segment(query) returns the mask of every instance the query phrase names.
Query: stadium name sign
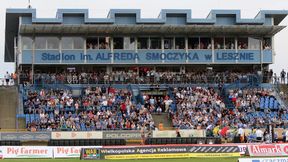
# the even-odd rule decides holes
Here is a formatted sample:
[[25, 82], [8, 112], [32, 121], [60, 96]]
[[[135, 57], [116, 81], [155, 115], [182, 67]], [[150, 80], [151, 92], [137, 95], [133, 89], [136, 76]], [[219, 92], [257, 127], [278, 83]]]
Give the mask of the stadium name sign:
[[[119, 60], [123, 61], [128, 60], [143, 60], [141, 59], [148, 61], [152, 60], [155, 61], [167, 60], [171, 61], [180, 60], [186, 60], [199, 61], [204, 59], [206, 61], [211, 61], [212, 59], [212, 54], [204, 54], [204, 57], [200, 54], [196, 52], [190, 52], [186, 53], [178, 52], [148, 52], [144, 53], [144, 57], [139, 53], [122, 52], [120, 53], [115, 52], [113, 53], [102, 53], [88, 54], [84, 55], [83, 53], [80, 53], [80, 60], [86, 60], [90, 61], [97, 60], [111, 60], [113, 57], [113, 60]], [[255, 56], [253, 52], [216, 52], [216, 56], [215, 59], [220, 61], [223, 60], [234, 60], [253, 61]], [[54, 54], [47, 52], [45, 52], [41, 54], [41, 60], [44, 61], [58, 61], [62, 60], [69, 61], [73, 61], [77, 60], [77, 58], [75, 54], [63, 53]]]

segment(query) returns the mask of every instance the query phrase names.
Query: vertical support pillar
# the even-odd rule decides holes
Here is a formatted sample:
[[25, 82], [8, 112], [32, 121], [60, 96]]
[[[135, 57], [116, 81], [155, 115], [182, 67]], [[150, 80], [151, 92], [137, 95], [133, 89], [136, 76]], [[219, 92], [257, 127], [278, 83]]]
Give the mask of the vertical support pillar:
[[[188, 55], [189, 51], [188, 50], [188, 37], [185, 37], [185, 51], [187, 54], [188, 57]], [[190, 62], [189, 61], [188, 58], [187, 56], [186, 58], [186, 63]]]
[[111, 58], [111, 62], [113, 65], [114, 61], [114, 41], [112, 36], [110, 42], [112, 56]]
[[214, 41], [214, 37], [211, 38], [211, 42], [212, 56], [212, 64], [216, 63], [215, 62], [215, 52]]
[[[235, 41], [235, 52], [238, 53], [238, 38], [236, 36]], [[238, 60], [236, 60], [235, 63], [238, 63]]]
[[[135, 37], [135, 43], [134, 41], [135, 45], [135, 49], [134, 47], [135, 53], [138, 53], [138, 39], [139, 38]], [[136, 64], [138, 64], [138, 58], [136, 58], [135, 61]], [[139, 70], [138, 69], [138, 71], [139, 71]]]
[[32, 82], [31, 80], [32, 84], [34, 84], [34, 70], [35, 56], [35, 36], [33, 36], [32, 51], [32, 64], [31, 69], [32, 67], [31, 72], [32, 77], [31, 75]]
[[[160, 52], [164, 53], [165, 52], [164, 49], [164, 37], [161, 37], [161, 47], [162, 51]], [[165, 63], [164, 59], [163, 58], [162, 63]], [[161, 54], [161, 56], [162, 56], [162, 55]]]
[[83, 59], [85, 60], [80, 60], [82, 64], [84, 62], [86, 65], [87, 61], [87, 55], [86, 57], [87, 51], [87, 45], [86, 47], [87, 41], [86, 43], [87, 39], [88, 38], [85, 38], [83, 44], [84, 42], [84, 53], [83, 54], [84, 58]]

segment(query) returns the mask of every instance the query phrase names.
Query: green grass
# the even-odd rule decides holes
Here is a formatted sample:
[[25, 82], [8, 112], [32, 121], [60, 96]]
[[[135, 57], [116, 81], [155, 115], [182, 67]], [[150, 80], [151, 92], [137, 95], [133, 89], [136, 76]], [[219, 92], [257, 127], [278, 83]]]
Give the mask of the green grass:
[[[238, 158], [216, 158], [218, 159], [212, 158], [189, 158], [185, 159], [156, 159], [136, 160], [139, 162], [214, 162], [218, 161], [225, 162], [237, 162]], [[78, 159], [40, 159], [42, 160], [36, 159], [4, 159], [3, 162], [41, 162], [83, 162], [82, 160]], [[135, 160], [101, 160], [104, 162], [135, 162]], [[91, 161], [92, 160], [87, 160], [87, 162]]]

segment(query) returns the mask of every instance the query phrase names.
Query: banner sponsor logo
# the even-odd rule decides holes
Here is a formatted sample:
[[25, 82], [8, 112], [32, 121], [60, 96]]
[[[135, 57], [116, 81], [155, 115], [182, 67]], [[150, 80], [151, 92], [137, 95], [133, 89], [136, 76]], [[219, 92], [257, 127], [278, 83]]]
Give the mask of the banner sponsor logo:
[[276, 158], [240, 158], [239, 157], [238, 162], [288, 162], [288, 158], [280, 158], [274, 157]]
[[52, 147], [40, 146], [22, 146], [24, 147], [18, 146], [3, 146], [3, 154], [4, 158], [53, 158], [53, 151]]
[[2, 147], [0, 147], [0, 159], [3, 159], [3, 154]]
[[167, 158], [183, 158], [200, 157], [210, 158], [219, 157], [238, 157], [241, 155], [238, 153], [184, 153], [176, 154], [178, 153], [174, 153], [172, 154], [141, 154], [123, 155], [107, 155], [103, 158], [108, 159], [116, 159], [114, 160], [123, 159], [157, 159], [162, 158], [160, 159]]
[[[104, 147], [97, 149], [93, 149], [89, 148], [81, 150], [81, 157], [85, 159], [85, 156], [88, 156], [88, 155], [83, 155], [85, 152], [89, 154], [89, 159], [94, 156], [98, 158], [99, 154], [102, 159], [135, 159], [158, 158], [172, 158], [195, 157], [227, 157], [240, 156], [240, 151], [237, 145], [233, 146], [224, 146], [218, 145], [220, 146], [164, 146], [130, 147], [121, 147], [117, 148], [111, 147]], [[95, 153], [95, 155], [92, 154]]]
[[140, 131], [104, 131], [103, 134], [103, 138], [106, 139], [141, 139], [141, 135]]
[[28, 141], [32, 141], [45, 140], [47, 141], [51, 139], [51, 133], [49, 132], [30, 132], [20, 133], [22, 132], [17, 133], [13, 132], [15, 133], [2, 133], [1, 138], [1, 140], [11, 140]]
[[238, 147], [239, 146], [207, 146], [209, 145], [203, 146], [198, 146], [194, 145], [196, 146], [158, 146], [138, 147], [127, 147], [113, 148], [109, 148], [103, 147], [100, 152], [103, 154], [130, 154], [139, 153], [143, 154], [162, 153], [188, 153], [186, 152], [195, 153], [225, 153], [238, 152], [240, 151]]
[[86, 147], [82, 146], [76, 146], [72, 147], [66, 146], [61, 147], [62, 146], [58, 147], [54, 147], [53, 149], [53, 152], [54, 158], [78, 158], [80, 157], [80, 153], [82, 148], [101, 148], [101, 146], [97, 146], [93, 147], [95, 146], [90, 147], [84, 146]]
[[238, 145], [239, 151], [240, 149], [240, 154], [243, 155], [245, 155], [247, 147], [247, 145]]
[[102, 132], [100, 131], [94, 131], [92, 132], [52, 132], [51, 137], [53, 139], [102, 139]]
[[[206, 130], [180, 130], [181, 137], [204, 137], [206, 136], [205, 131]], [[161, 137], [165, 138], [176, 137], [176, 132], [174, 131], [153, 131], [153, 137], [156, 138], [160, 137], [161, 139]]]
[[249, 145], [248, 148], [248, 152], [250, 156], [288, 156], [288, 145], [286, 144], [267, 144], [263, 145]]

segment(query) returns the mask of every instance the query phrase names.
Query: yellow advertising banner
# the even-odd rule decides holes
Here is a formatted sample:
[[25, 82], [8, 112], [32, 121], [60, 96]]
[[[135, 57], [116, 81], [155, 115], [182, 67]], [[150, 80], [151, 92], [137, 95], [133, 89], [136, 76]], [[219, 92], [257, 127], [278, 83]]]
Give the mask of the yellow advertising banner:
[[171, 158], [188, 158], [203, 157], [207, 158], [220, 157], [239, 157], [240, 155], [239, 151], [238, 153], [179, 153], [161, 154], [138, 154], [114, 155], [105, 155], [105, 159], [116, 159], [114, 160], [123, 159], [154, 159]]

